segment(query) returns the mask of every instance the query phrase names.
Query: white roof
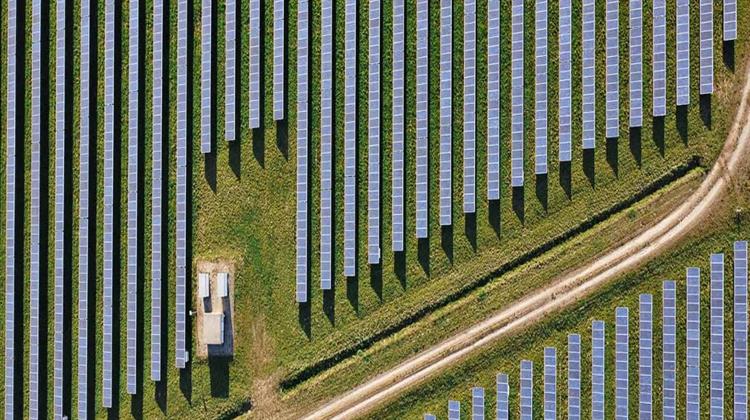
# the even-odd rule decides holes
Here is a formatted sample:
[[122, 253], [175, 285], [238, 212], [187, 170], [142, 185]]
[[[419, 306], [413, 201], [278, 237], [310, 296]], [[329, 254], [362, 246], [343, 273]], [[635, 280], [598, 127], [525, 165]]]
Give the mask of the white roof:
[[201, 272], [199, 275], [199, 295], [201, 299], [206, 298], [210, 296], [210, 278], [208, 273]]

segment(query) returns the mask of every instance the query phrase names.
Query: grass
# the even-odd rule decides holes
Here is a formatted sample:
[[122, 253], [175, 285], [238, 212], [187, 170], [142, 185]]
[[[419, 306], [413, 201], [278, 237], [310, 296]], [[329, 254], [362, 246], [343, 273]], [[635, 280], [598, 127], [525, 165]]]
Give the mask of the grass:
[[[490, 205], [485, 199], [486, 55], [477, 55], [477, 213], [475, 225], [461, 213], [462, 188], [462, 6], [454, 5], [453, 228], [444, 234], [437, 224], [437, 166], [431, 165], [430, 242], [421, 249], [414, 239], [414, 174], [415, 31], [407, 31], [406, 142], [406, 252], [400, 261], [390, 251], [390, 223], [382, 223], [383, 265], [374, 268], [366, 265], [366, 207], [359, 205], [358, 278], [345, 280], [342, 275], [342, 248], [335, 247], [336, 291], [325, 296], [318, 292], [318, 159], [319, 99], [320, 4], [311, 1], [311, 148], [311, 305], [299, 308], [293, 301], [296, 134], [296, 2], [287, 5], [287, 123], [274, 123], [271, 118], [272, 2], [265, 1], [263, 129], [251, 132], [248, 126], [249, 44], [245, 35], [240, 39], [240, 142], [230, 147], [223, 140], [224, 5], [215, 5], [216, 96], [215, 157], [207, 160], [198, 151], [198, 140], [192, 142], [192, 253], [195, 259], [226, 259], [236, 263], [236, 354], [225, 373], [206, 362], [194, 361], [191, 370], [179, 374], [173, 367], [173, 287], [169, 287], [166, 380], [158, 389], [148, 379], [148, 353], [144, 358], [142, 400], [125, 396], [125, 375], [119, 376], [119, 412], [145, 415], [222, 417], [252, 405], [295, 404], [296, 395], [314, 391], [316, 401], [331, 395], [318, 385], [333, 382], [342, 390], [440, 337], [419, 329], [423, 338], [399, 350], [387, 344], [392, 337], [362, 349], [372, 364], [349, 379], [328, 376], [278, 395], [277, 384], [347, 349], [357, 348], [404, 318], [473, 283], [552, 238], [617, 205], [694, 156], [701, 156], [706, 166], [715, 159], [728, 128], [737, 100], [738, 76], [717, 60], [717, 84], [710, 131], [701, 119], [696, 94], [684, 120], [672, 113], [665, 119], [663, 139], [647, 118], [640, 139], [630, 139], [627, 132], [626, 23], [621, 19], [621, 135], [618, 143], [600, 141], [593, 160], [584, 165], [579, 141], [574, 141], [574, 160], [569, 172], [556, 163], [557, 144], [549, 142], [550, 171], [546, 181], [528, 177], [522, 200], [512, 200], [510, 189], [503, 189], [501, 202]], [[382, 170], [381, 218], [390, 221], [390, 134], [391, 0], [382, 1]], [[169, 190], [167, 274], [165, 285], [174, 284], [174, 199], [177, 3], [169, 2]], [[144, 27], [143, 42], [143, 201], [150, 202], [152, 0], [143, 2]], [[71, 135], [72, 167], [77, 169], [79, 33], [79, 0], [71, 7], [73, 121]], [[556, 139], [557, 2], [549, 2], [549, 137]], [[335, 118], [335, 244], [343, 244], [343, 118]], [[343, 115], [344, 7], [336, 7], [335, 46], [336, 116]], [[359, 203], [365, 203], [367, 84], [359, 77]], [[98, 8], [98, 80], [97, 147], [99, 163], [103, 158], [103, 115], [104, 5]], [[200, 4], [193, 4], [193, 135], [199, 137]], [[526, 156], [533, 152], [533, 32], [526, 32]], [[438, 1], [430, 1], [430, 97], [438, 97]], [[604, 104], [604, 3], [597, 6], [597, 103]], [[124, 184], [127, 171], [127, 71], [121, 79], [120, 174]], [[573, 121], [580, 121], [580, 27], [573, 25]], [[102, 219], [100, 186], [97, 205], [96, 294], [96, 325], [101, 326]], [[360, 1], [359, 26], [359, 74], [367, 72], [367, 5]], [[502, 69], [509, 64], [510, 0], [502, 1]], [[486, 1], [477, 4], [477, 51], [486, 51]], [[438, 106], [430, 104], [431, 162], [438, 163]], [[605, 244], [600, 241], [582, 243], [562, 260], [572, 265], [582, 255], [592, 255]], [[127, 64], [127, 2], [120, 5], [121, 69]], [[120, 252], [120, 331], [125, 332], [125, 252]], [[543, 284], [544, 276], [520, 277], [508, 299]], [[150, 275], [143, 275], [144, 330], [150, 331]], [[150, 213], [144, 205], [142, 245], [145, 256], [150, 256]], [[77, 279], [77, 216], [72, 219], [72, 278]], [[97, 335], [96, 405], [100, 417], [101, 339]], [[460, 320], [441, 320], [446, 333], [482, 315], [476, 310]], [[509, 139], [509, 101], [502, 101], [501, 139]], [[249, 19], [248, 1], [242, 0], [239, 34], [247, 34]], [[509, 185], [509, 149], [502, 147], [502, 185]], [[697, 92], [698, 50], [692, 46], [692, 93]], [[77, 325], [77, 281], [71, 282], [72, 325]], [[78, 212], [77, 171], [72, 170], [72, 209]], [[26, 36], [26, 85], [30, 85], [30, 32]], [[54, 142], [54, 109], [48, 109], [47, 135]], [[47, 78], [51, 97], [55, 79], [52, 49]], [[668, 38], [668, 68], [674, 68], [674, 34]], [[533, 28], [533, 1], [526, 1], [526, 28]], [[54, 46], [54, 4], [50, 5], [49, 46]], [[501, 74], [501, 94], [510, 93], [509, 71]], [[737, 63], [744, 63], [747, 52], [744, 42], [737, 42]], [[407, 28], [415, 27], [415, 5], [408, 3]], [[644, 104], [650, 104], [650, 75], [645, 72]], [[126, 215], [126, 188], [120, 189], [120, 217]], [[597, 114], [597, 134], [604, 134], [603, 107]], [[644, 45], [650, 45], [650, 21], [644, 20]], [[670, 73], [667, 101], [673, 102], [674, 82]], [[644, 49], [644, 69], [650, 69], [650, 48]], [[24, 271], [28, 271], [29, 240], [25, 241]], [[120, 226], [120, 245], [125, 246], [125, 221]], [[694, 18], [690, 35], [697, 39], [699, 26]], [[31, 27], [31, 4], [26, 7], [26, 27]], [[25, 171], [29, 174], [30, 148], [24, 154]], [[580, 5], [574, 6], [573, 22], [580, 22]], [[51, 198], [55, 180], [50, 172], [47, 185]], [[52, 256], [53, 223], [49, 224], [49, 251]], [[30, 115], [25, 115], [26, 140], [30, 135]], [[47, 307], [52, 320], [52, 293], [47, 293]], [[573, 139], [581, 139], [580, 125], [574, 124]], [[526, 174], [533, 172], [533, 159], [526, 158]], [[144, 334], [143, 349], [150, 348], [150, 334]], [[98, 164], [97, 181], [101, 186], [103, 165]], [[342, 366], [350, 366], [359, 359], [350, 356]], [[653, 212], [643, 209], [634, 223]], [[31, 91], [26, 89], [25, 106], [29, 109]], [[71, 361], [77, 358], [75, 345], [71, 348]], [[626, 16], [627, 4], [621, 5], [621, 17]], [[47, 363], [51, 367], [52, 353], [48, 348]], [[50, 149], [49, 162], [54, 162], [54, 150]], [[123, 333], [120, 354], [125, 354]], [[45, 330], [51, 342], [52, 327]], [[26, 175], [25, 192], [31, 187]], [[51, 393], [45, 396], [51, 408]]]

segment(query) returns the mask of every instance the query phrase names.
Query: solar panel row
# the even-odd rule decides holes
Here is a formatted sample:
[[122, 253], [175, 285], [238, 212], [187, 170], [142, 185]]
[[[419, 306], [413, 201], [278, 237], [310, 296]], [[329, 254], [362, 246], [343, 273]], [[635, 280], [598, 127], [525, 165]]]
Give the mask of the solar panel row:
[[557, 411], [556, 407], [557, 393], [557, 358], [556, 349], [552, 347], [545, 347], [544, 352], [544, 420], [555, 420]]
[[417, 0], [416, 33], [417, 50], [416, 55], [416, 183], [415, 187], [416, 193], [416, 238], [428, 238], [428, 204], [429, 154], [428, 119], [429, 109], [428, 105], [429, 97], [429, 28], [429, 7], [428, 0]]
[[653, 297], [649, 294], [641, 294], [639, 298], [639, 356], [638, 360], [639, 366], [639, 418], [646, 420], [651, 419], [653, 415], [653, 358], [652, 354], [653, 344]]
[[472, 390], [472, 420], [484, 420], [485, 416], [484, 388], [478, 387], [474, 387]]
[[605, 413], [605, 403], [604, 405], [605, 394], [605, 325], [603, 321], [592, 321], [592, 368], [591, 372], [592, 378], [591, 399], [592, 397], [591, 406], [592, 414], [591, 416], [593, 420], [603, 420]]
[[581, 414], [581, 336], [578, 334], [568, 334], [568, 419], [573, 420], [580, 420]]
[[571, 149], [572, 141], [572, 42], [572, 13], [571, 0], [560, 0], [559, 5], [559, 65], [558, 69], [559, 73], [558, 87], [559, 93], [559, 119], [558, 123], [559, 139], [559, 160], [562, 162], [570, 162], [572, 158], [572, 153]]
[[666, 62], [667, 58], [666, 51], [666, 0], [654, 0], [653, 5], [653, 57], [652, 61], [653, 81], [653, 107], [652, 111], [654, 117], [661, 117], [666, 115]]
[[369, 39], [368, 106], [368, 264], [376, 264], [380, 262], [380, 123], [380, 0], [369, 0], [369, 29], [368, 33]]
[[533, 362], [528, 360], [522, 360], [520, 364], [520, 419], [525, 420], [533, 420]]
[[307, 0], [299, 0], [297, 14], [297, 165], [296, 196], [297, 200], [296, 223], [296, 302], [301, 303], [307, 302], [308, 274], [308, 240], [309, 236], [308, 227], [308, 177], [309, 169], [308, 164], [309, 154], [308, 147], [309, 139], [308, 135], [309, 125], [308, 117], [309, 105], [308, 100], [309, 86], [308, 81], [309, 59], [309, 4]]
[[723, 41], [733, 41], [737, 39], [737, 0], [725, 0], [723, 3]]
[[225, 96], [225, 137], [227, 141], [234, 141], [236, 137], [237, 85], [236, 81], [237, 73], [236, 67], [237, 57], [237, 4], [236, 0], [227, 0], [225, 7]]
[[275, 121], [283, 120], [285, 115], [285, 92], [284, 88], [285, 82], [285, 76], [284, 72], [285, 60], [285, 0], [274, 0], [273, 3], [273, 117]]
[[548, 106], [547, 101], [547, 89], [548, 53], [547, 45], [548, 43], [548, 19], [547, 0], [536, 0], [535, 9], [535, 125], [535, 174], [547, 174], [547, 154], [547, 110]]
[[686, 417], [690, 420], [696, 420], [700, 418], [700, 341], [700, 272], [698, 268], [691, 267], [686, 270], [686, 385]]
[[162, 270], [163, 258], [162, 254], [163, 244], [162, 240], [163, 226], [163, 205], [164, 195], [162, 189], [164, 182], [164, 119], [165, 100], [164, 89], [164, 63], [165, 17], [164, 0], [154, 0], [153, 13], [153, 39], [152, 58], [153, 62], [152, 106], [152, 216], [151, 234], [152, 264], [151, 272], [152, 276], [151, 295], [151, 379], [155, 381], [161, 381], [162, 337]]
[[496, 418], [499, 420], [508, 420], [509, 416], [509, 388], [508, 375], [500, 373], [496, 377]]
[[615, 418], [625, 420], [629, 419], [628, 401], [629, 379], [629, 365], [628, 361], [629, 357], [629, 312], [627, 307], [617, 307], [615, 317]]
[[460, 402], [452, 400], [451, 399], [448, 403], [448, 419], [451, 420], [459, 420], [460, 418]]
[[391, 222], [392, 236], [392, 247], [394, 252], [404, 252], [404, 209], [405, 205], [404, 194], [405, 146], [405, 119], [404, 115], [405, 105], [404, 101], [405, 79], [405, 7], [404, 0], [393, 0], [392, 57], [392, 192], [392, 218]]
[[188, 285], [187, 270], [188, 266], [187, 255], [188, 213], [188, 161], [189, 157], [188, 146], [189, 142], [188, 135], [189, 120], [188, 111], [188, 30], [190, 26], [189, 15], [189, 8], [191, 4], [188, 0], [178, 0], [177, 63], [177, 99], [176, 182], [176, 236], [175, 247], [176, 251], [175, 298], [175, 366], [181, 369], [186, 367], [189, 357], [187, 346], [187, 313]]
[[676, 106], [688, 105], [690, 101], [690, 0], [676, 0]]
[[523, 187], [524, 177], [523, 159], [524, 139], [524, 16], [524, 0], [513, 0], [511, 4], [511, 187]]
[[747, 420], [747, 401], [748, 397], [747, 376], [747, 356], [748, 346], [747, 342], [748, 320], [748, 299], [747, 295], [748, 277], [747, 268], [748, 270], [747, 241], [737, 241], [734, 245], [734, 366], [734, 418]]
[[619, 0], [607, 0], [606, 3], [606, 108], [606, 117], [605, 121], [607, 138], [617, 138], [619, 135]]
[[320, 261], [321, 289], [328, 290], [332, 289], [333, 277], [333, 168], [334, 163], [333, 148], [333, 115], [334, 111], [333, 94], [333, 52], [334, 38], [333, 27], [334, 5], [333, 0], [323, 0], [321, 4], [321, 50], [320, 55], [321, 93], [320, 160]]
[[344, 276], [353, 277], [356, 273], [356, 229], [357, 153], [356, 130], [356, 115], [357, 107], [356, 102], [357, 68], [357, 4], [356, 0], [347, 0], [345, 6], [345, 85], [344, 108]]
[[261, 84], [260, 77], [262, 56], [261, 55], [261, 18], [263, 13], [261, 0], [249, 0], [249, 77], [249, 120], [251, 129], [256, 129], [261, 127]]
[[488, 30], [487, 49], [487, 158], [487, 188], [488, 200], [500, 200], [500, 194], [500, 0], [488, 0], [487, 21]]
[[641, 127], [643, 114], [643, 17], [642, 0], [630, 0], [629, 21], [630, 19], [629, 40], [629, 100], [630, 104], [629, 121], [629, 127]]
[[663, 348], [662, 369], [663, 374], [662, 383], [663, 400], [662, 415], [664, 419], [674, 419], [676, 415], [676, 287], [674, 281], [663, 281], [663, 288], [662, 305], [663, 315], [662, 325], [663, 329], [662, 344]]
[[699, 61], [700, 69], [700, 95], [713, 94], [713, 0], [699, 0], [699, 7], [700, 35], [700, 57]]
[[710, 367], [710, 417], [712, 419], [724, 419], [724, 382], [723, 378], [724, 372], [724, 254], [711, 254], [710, 263]]
[[452, 199], [451, 195], [452, 187], [452, 137], [451, 133], [452, 125], [452, 6], [452, 0], [441, 0], [440, 18], [440, 128], [439, 173], [439, 225], [444, 226], [452, 225]]
[[201, 93], [201, 126], [200, 130], [201, 134], [201, 153], [207, 154], [211, 152], [212, 120], [211, 116], [212, 110], [212, 97], [211, 93], [212, 77], [212, 50], [213, 46], [212, 27], [212, 16], [213, 0], [201, 0], [201, 81], [200, 85]]
[[464, 184], [463, 199], [463, 207], [464, 213], [476, 213], [476, 207], [476, 98], [476, 0], [467, 0], [464, 4], [464, 84], [463, 129], [464, 140], [463, 147], [463, 180]]
[[583, 91], [582, 96], [582, 137], [583, 149], [594, 149], [595, 145], [595, 99], [596, 95], [595, 78], [595, 64], [596, 58], [595, 35], [595, 0], [583, 0], [582, 11], [582, 87]]

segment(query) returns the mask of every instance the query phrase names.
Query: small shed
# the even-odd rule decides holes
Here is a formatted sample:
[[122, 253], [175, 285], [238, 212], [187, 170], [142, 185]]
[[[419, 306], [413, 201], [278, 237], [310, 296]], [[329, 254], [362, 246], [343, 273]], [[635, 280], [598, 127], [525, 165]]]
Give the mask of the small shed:
[[210, 278], [208, 273], [201, 272], [198, 279], [199, 281], [199, 298], [204, 299], [210, 297]]
[[229, 291], [229, 286], [228, 282], [229, 274], [226, 272], [220, 272], [217, 276], [217, 289], [218, 289], [217, 293], [220, 298], [224, 298], [228, 297]]
[[225, 317], [224, 313], [208, 313], [204, 314], [203, 339], [206, 345], [224, 345], [225, 323]]

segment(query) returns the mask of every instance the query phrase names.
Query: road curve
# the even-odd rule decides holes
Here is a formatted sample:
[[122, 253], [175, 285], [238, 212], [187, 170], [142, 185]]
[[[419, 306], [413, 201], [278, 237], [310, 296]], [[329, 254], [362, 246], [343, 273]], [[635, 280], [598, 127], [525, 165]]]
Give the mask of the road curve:
[[465, 331], [444, 341], [323, 405], [304, 417], [308, 419], [329, 418], [353, 418], [361, 415], [384, 403], [504, 336], [542, 318], [549, 313], [559, 310], [575, 302], [595, 289], [664, 252], [706, 218], [727, 192], [727, 188], [743, 168], [750, 151], [750, 127], [748, 115], [750, 108], [750, 66], [748, 66], [740, 105], [726, 142], [714, 166], [696, 191], [677, 209], [627, 243], [530, 296], [524, 298]]

